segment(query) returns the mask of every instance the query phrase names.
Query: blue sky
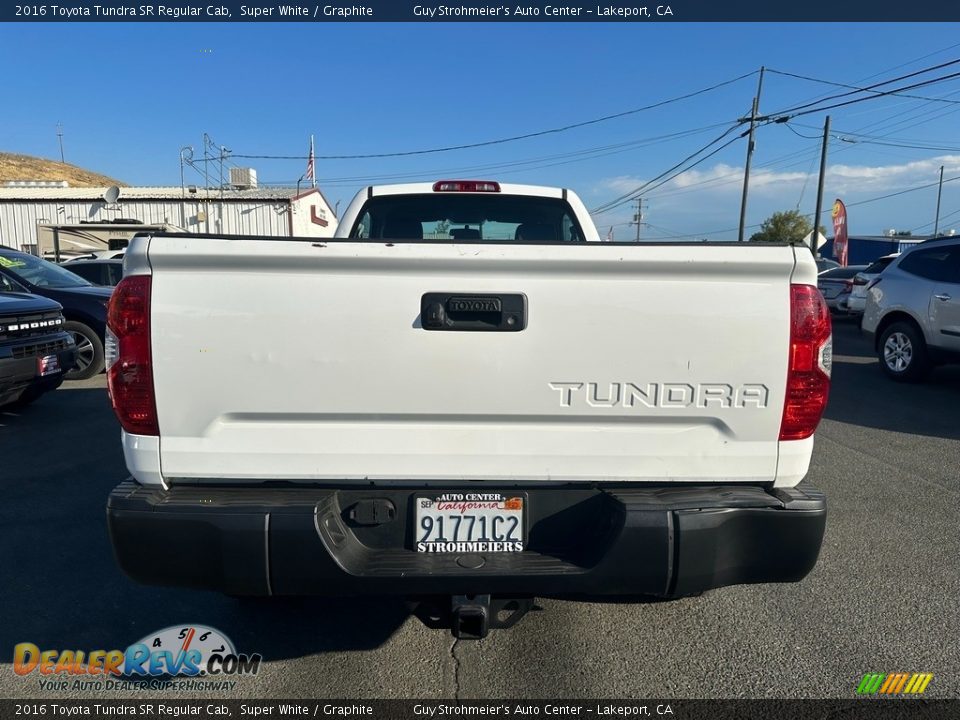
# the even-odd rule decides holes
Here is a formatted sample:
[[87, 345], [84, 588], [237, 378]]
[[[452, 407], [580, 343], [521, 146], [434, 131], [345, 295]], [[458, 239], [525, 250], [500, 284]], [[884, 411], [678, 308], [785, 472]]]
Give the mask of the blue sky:
[[[846, 83], [875, 82], [960, 57], [958, 25], [905, 24], [363, 24], [64, 23], [0, 26], [0, 63], [5, 68], [0, 150], [58, 158], [56, 123], [63, 121], [66, 160], [132, 184], [179, 184], [179, 148], [192, 144], [199, 159], [203, 132], [236, 154], [306, 155], [309, 135], [315, 134], [317, 155], [393, 152], [483, 141], [556, 127], [630, 109], [693, 91], [754, 70], [761, 66]], [[748, 113], [757, 82], [754, 76], [690, 100], [567, 132], [475, 149], [402, 158], [318, 162], [317, 176], [327, 197], [344, 205], [367, 177], [414, 175], [419, 179], [474, 177], [571, 187], [593, 208], [651, 179], [716, 136], [724, 124]], [[935, 210], [936, 188], [859, 205], [855, 203], [934, 181], [942, 164], [948, 178], [960, 175], [960, 105], [892, 97], [831, 110], [834, 133], [861, 142], [831, 141], [825, 207], [838, 195], [848, 202], [851, 233], [874, 234], [886, 228], [930, 230]], [[662, 238], [693, 233], [726, 240], [735, 237], [745, 145], [742, 140], [648, 195], [643, 237]], [[759, 129], [747, 222], [753, 225], [780, 208], [813, 211], [823, 112], [798, 118], [793, 130], [778, 124]], [[767, 73], [760, 112], [772, 112], [843, 90]], [[262, 183], [296, 183], [305, 162], [234, 159], [233, 163], [255, 167]], [[617, 240], [633, 237], [628, 206], [596, 217], [602, 235], [613, 224]], [[942, 226], [960, 228], [960, 183], [944, 185]], [[919, 96], [960, 100], [960, 78], [912, 91]], [[886, 143], [936, 145], [959, 151], [866, 144], [864, 138]], [[638, 142], [687, 130], [699, 132], [654, 142]], [[188, 167], [187, 182], [202, 183], [202, 177]], [[917, 80], [958, 71], [957, 65]]]

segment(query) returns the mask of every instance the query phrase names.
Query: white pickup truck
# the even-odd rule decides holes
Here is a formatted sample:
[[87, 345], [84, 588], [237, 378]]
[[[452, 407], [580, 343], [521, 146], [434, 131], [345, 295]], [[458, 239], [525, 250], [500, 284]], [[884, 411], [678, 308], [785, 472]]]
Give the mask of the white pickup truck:
[[825, 524], [825, 496], [804, 480], [816, 429], [827, 399], [832, 346], [829, 313], [816, 287], [816, 264], [806, 247], [772, 243], [602, 243], [581, 200], [570, 190], [478, 181], [367, 187], [351, 202], [332, 240], [149, 233], [131, 241], [109, 310], [108, 381], [131, 477], [116, 488], [107, 502], [110, 533], [121, 568], [139, 582], [221, 590], [232, 595], [379, 594], [445, 598], [455, 633], [466, 638], [514, 622], [534, 596], [683, 596], [730, 584], [800, 581], [816, 563]]

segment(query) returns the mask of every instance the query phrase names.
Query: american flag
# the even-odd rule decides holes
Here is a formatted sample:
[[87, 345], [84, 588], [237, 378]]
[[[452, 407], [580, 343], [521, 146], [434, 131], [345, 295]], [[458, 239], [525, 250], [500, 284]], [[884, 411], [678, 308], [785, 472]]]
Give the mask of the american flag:
[[310, 143], [310, 148], [306, 171], [304, 177], [311, 182], [314, 187], [316, 186], [315, 168], [314, 145], [314, 138], [311, 134]]

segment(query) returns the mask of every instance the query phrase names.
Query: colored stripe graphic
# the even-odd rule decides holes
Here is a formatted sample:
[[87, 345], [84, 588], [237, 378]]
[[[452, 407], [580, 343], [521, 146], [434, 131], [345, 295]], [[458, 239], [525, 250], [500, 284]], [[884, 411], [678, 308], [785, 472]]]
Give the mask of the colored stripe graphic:
[[864, 675], [862, 680], [856, 691], [859, 694], [875, 694], [879, 689], [881, 684], [885, 678], [885, 674], [879, 673], [869, 673]]
[[856, 690], [856, 694], [923, 694], [933, 677], [933, 673], [867, 673], [863, 677]]
[[933, 678], [933, 674], [929, 673], [919, 674], [918, 679], [912, 691], [915, 694], [919, 694], [925, 691], [927, 686]]
[[891, 694], [899, 694], [909, 677], [909, 674], [905, 673], [901, 673], [896, 675], [896, 679], [888, 692]]

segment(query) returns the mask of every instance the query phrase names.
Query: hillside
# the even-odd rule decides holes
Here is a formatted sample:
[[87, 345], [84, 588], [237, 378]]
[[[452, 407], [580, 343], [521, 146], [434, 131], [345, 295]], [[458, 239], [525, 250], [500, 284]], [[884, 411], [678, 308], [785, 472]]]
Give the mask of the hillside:
[[21, 154], [0, 152], [0, 186], [9, 181], [34, 180], [51, 181], [67, 181], [71, 187], [85, 187], [122, 186], [126, 184], [111, 178], [70, 164]]

